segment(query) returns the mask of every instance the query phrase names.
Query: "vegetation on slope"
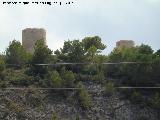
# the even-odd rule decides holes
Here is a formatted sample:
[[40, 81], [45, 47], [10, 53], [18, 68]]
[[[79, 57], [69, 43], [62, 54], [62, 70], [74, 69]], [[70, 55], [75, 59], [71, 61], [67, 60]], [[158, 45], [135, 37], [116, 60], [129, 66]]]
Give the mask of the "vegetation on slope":
[[[155, 87], [160, 85], [160, 80], [159, 82], [160, 74], [160, 49], [154, 52], [150, 46], [143, 44], [139, 46], [128, 48], [122, 48], [120, 49], [116, 48], [108, 55], [102, 55], [101, 52], [107, 47], [102, 42], [101, 38], [97, 36], [92, 37], [85, 37], [82, 41], [78, 40], [69, 40], [64, 42], [64, 46], [58, 50], [54, 51], [54, 53], [39, 39], [35, 45], [35, 50], [34, 54], [27, 53], [19, 41], [14, 40], [11, 42], [6, 50], [6, 54], [0, 55], [0, 86], [4, 88], [5, 87], [14, 87], [18, 86], [25, 87], [34, 86], [34, 87], [69, 88], [73, 88], [77, 87], [81, 89], [78, 90], [77, 96], [83, 107], [88, 108], [92, 105], [92, 101], [89, 94], [81, 82], [82, 81], [86, 82], [90, 80], [98, 83], [102, 83], [105, 88], [106, 94], [111, 95], [114, 93], [116, 86], [128, 86], [132, 87], [149, 86]], [[130, 90], [126, 90], [121, 90], [121, 94], [122, 93], [134, 103], [141, 103], [145, 102], [147, 105], [152, 107], [156, 109], [160, 109], [160, 99], [159, 90], [143, 90], [145, 89]], [[137, 64], [121, 64], [107, 65], [101, 64], [104, 62], [137, 62]], [[84, 63], [86, 64], [68, 65], [57, 65], [53, 63], [61, 63], [59, 62], [78, 63]], [[108, 81], [108, 77], [109, 78], [119, 79], [112, 82]], [[39, 65], [37, 64], [53, 64], [51, 65]], [[63, 93], [57, 90], [57, 93], [61, 94]]]

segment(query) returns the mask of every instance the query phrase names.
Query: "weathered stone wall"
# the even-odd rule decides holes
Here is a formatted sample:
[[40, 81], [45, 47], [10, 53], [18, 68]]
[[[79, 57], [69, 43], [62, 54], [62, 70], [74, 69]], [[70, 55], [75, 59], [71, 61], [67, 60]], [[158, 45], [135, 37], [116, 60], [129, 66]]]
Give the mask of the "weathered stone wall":
[[34, 46], [37, 40], [41, 40], [40, 39], [44, 40], [44, 41], [46, 45], [46, 31], [44, 29], [40, 28], [27, 28], [23, 30], [22, 31], [22, 44], [23, 46], [28, 52], [33, 53], [34, 51]]
[[134, 47], [135, 44], [134, 41], [130, 40], [121, 40], [117, 42], [116, 43], [116, 47], [120, 48], [127, 47]]

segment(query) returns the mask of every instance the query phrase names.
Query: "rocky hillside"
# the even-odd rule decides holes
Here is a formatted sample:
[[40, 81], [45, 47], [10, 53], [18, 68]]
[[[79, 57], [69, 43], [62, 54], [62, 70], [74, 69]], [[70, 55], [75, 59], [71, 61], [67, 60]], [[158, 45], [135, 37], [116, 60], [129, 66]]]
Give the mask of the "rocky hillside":
[[105, 96], [103, 87], [99, 84], [90, 82], [86, 83], [84, 83], [92, 99], [93, 103], [92, 107], [88, 109], [84, 109], [76, 98], [76, 90], [69, 90], [69, 92], [66, 92], [66, 95], [61, 95], [57, 94], [57, 91], [28, 89], [14, 90], [1, 90], [0, 93], [0, 120], [58, 120], [79, 120], [77, 119], [84, 120], [159, 120], [160, 118], [159, 112], [150, 108], [142, 107], [138, 105], [134, 105], [132, 104], [127, 100], [122, 98], [122, 95], [121, 95], [117, 92], [111, 96]]

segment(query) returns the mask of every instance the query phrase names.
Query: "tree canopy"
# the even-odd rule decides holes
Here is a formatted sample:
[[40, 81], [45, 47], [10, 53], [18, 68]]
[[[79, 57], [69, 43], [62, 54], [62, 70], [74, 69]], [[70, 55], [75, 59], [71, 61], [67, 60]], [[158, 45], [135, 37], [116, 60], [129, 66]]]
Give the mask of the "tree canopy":
[[19, 41], [13, 40], [14, 41], [10, 42], [10, 44], [8, 48], [6, 50], [6, 63], [10, 64], [14, 64], [21, 65], [27, 62], [27, 53], [25, 49], [23, 47]]

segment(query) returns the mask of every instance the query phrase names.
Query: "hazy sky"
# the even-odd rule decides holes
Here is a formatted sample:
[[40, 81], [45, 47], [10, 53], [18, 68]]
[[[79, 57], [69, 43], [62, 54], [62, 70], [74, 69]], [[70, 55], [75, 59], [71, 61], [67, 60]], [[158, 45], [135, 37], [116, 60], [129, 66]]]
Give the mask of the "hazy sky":
[[[44, 5], [3, 5], [1, 0], [0, 3], [0, 52], [4, 51], [9, 44], [9, 42], [14, 39], [22, 41], [22, 37], [21, 33], [23, 29], [30, 27], [35, 27], [42, 28], [46, 29], [47, 33], [47, 42], [50, 49], [55, 50], [63, 46], [63, 41], [70, 39], [81, 39], [87, 36], [93, 36], [97, 35], [101, 37], [103, 42], [107, 45], [107, 49], [102, 53], [109, 53], [115, 46], [116, 41], [123, 39], [134, 40], [137, 45], [142, 43], [150, 45], [156, 51], [160, 46], [160, 0], [70, 0], [75, 3], [71, 5], [61, 5], [63, 6], [55, 5], [50, 6]], [[49, 0], [53, 2], [55, 0]]]

